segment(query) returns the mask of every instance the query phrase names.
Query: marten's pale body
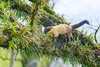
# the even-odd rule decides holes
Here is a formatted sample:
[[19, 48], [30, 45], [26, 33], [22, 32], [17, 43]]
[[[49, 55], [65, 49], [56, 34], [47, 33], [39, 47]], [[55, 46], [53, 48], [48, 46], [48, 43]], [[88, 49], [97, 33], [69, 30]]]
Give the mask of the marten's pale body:
[[46, 27], [44, 30], [45, 35], [47, 32], [50, 32], [51, 36], [52, 34], [53, 40], [54, 42], [54, 38], [59, 36], [59, 34], [67, 34], [68, 39], [66, 40], [69, 41], [70, 41], [70, 38], [72, 38], [72, 30], [81, 26], [86, 23], [88, 24], [90, 23], [86, 20], [83, 21], [77, 24], [71, 25], [73, 26], [70, 26], [66, 24], [61, 24], [54, 26]]
[[68, 37], [72, 37], [72, 32], [71, 34], [72, 29], [69, 25], [65, 24], [60, 24], [56, 26], [52, 26], [52, 29], [49, 31], [53, 37], [58, 37], [60, 33], [61, 34], [66, 34], [66, 33], [70, 36]]

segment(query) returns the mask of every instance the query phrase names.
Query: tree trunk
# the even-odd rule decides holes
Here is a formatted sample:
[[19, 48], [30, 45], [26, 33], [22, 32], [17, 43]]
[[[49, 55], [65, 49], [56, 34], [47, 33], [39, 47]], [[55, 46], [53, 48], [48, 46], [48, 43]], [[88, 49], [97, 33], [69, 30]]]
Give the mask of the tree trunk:
[[16, 51], [13, 49], [12, 48], [12, 53], [10, 63], [10, 67], [14, 67], [14, 63], [16, 55]]

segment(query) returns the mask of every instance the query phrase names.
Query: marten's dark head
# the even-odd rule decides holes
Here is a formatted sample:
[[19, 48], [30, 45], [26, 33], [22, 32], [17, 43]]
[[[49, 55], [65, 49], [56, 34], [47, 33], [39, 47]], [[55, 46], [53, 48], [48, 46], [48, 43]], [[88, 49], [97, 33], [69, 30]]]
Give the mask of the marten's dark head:
[[44, 29], [44, 33], [47, 34], [51, 29], [51, 27], [45, 27]]

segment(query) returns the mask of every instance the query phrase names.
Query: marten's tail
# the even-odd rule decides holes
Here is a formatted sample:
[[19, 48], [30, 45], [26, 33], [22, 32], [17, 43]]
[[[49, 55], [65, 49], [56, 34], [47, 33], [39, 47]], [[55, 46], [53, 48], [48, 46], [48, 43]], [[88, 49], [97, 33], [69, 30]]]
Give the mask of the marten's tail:
[[85, 24], [86, 22], [89, 26], [90, 25], [88, 20], [84, 20], [80, 22], [71, 26], [73, 30], [74, 29], [77, 28]]

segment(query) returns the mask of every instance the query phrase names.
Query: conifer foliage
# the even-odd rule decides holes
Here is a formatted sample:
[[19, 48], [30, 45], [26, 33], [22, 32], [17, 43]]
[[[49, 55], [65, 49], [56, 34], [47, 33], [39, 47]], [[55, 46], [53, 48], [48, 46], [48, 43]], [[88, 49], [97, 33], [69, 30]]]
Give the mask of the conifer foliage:
[[[55, 25], [63, 23], [70, 25], [70, 22], [68, 22], [62, 17], [55, 13], [47, 4], [44, 0], [31, 0], [27, 1], [15, 0], [1, 0], [0, 3], [0, 47], [10, 49], [14, 49], [19, 52], [20, 50], [21, 55], [27, 58], [32, 57], [38, 58], [38, 59], [44, 56], [46, 56], [50, 59], [52, 59], [55, 57], [59, 57], [66, 61], [69, 60], [73, 65], [77, 62], [81, 63], [82, 65], [82, 67], [100, 67], [100, 61], [99, 63], [100, 57], [100, 48], [99, 44], [94, 42], [93, 37], [90, 35], [84, 34], [77, 30], [73, 30], [73, 39], [71, 42], [67, 43], [67, 40], [65, 35], [61, 35], [57, 38], [56, 38], [55, 42], [52, 42], [52, 40], [50, 34], [44, 35], [41, 31], [42, 26], [48, 26]], [[67, 45], [68, 43], [69, 45], [69, 46]]]

